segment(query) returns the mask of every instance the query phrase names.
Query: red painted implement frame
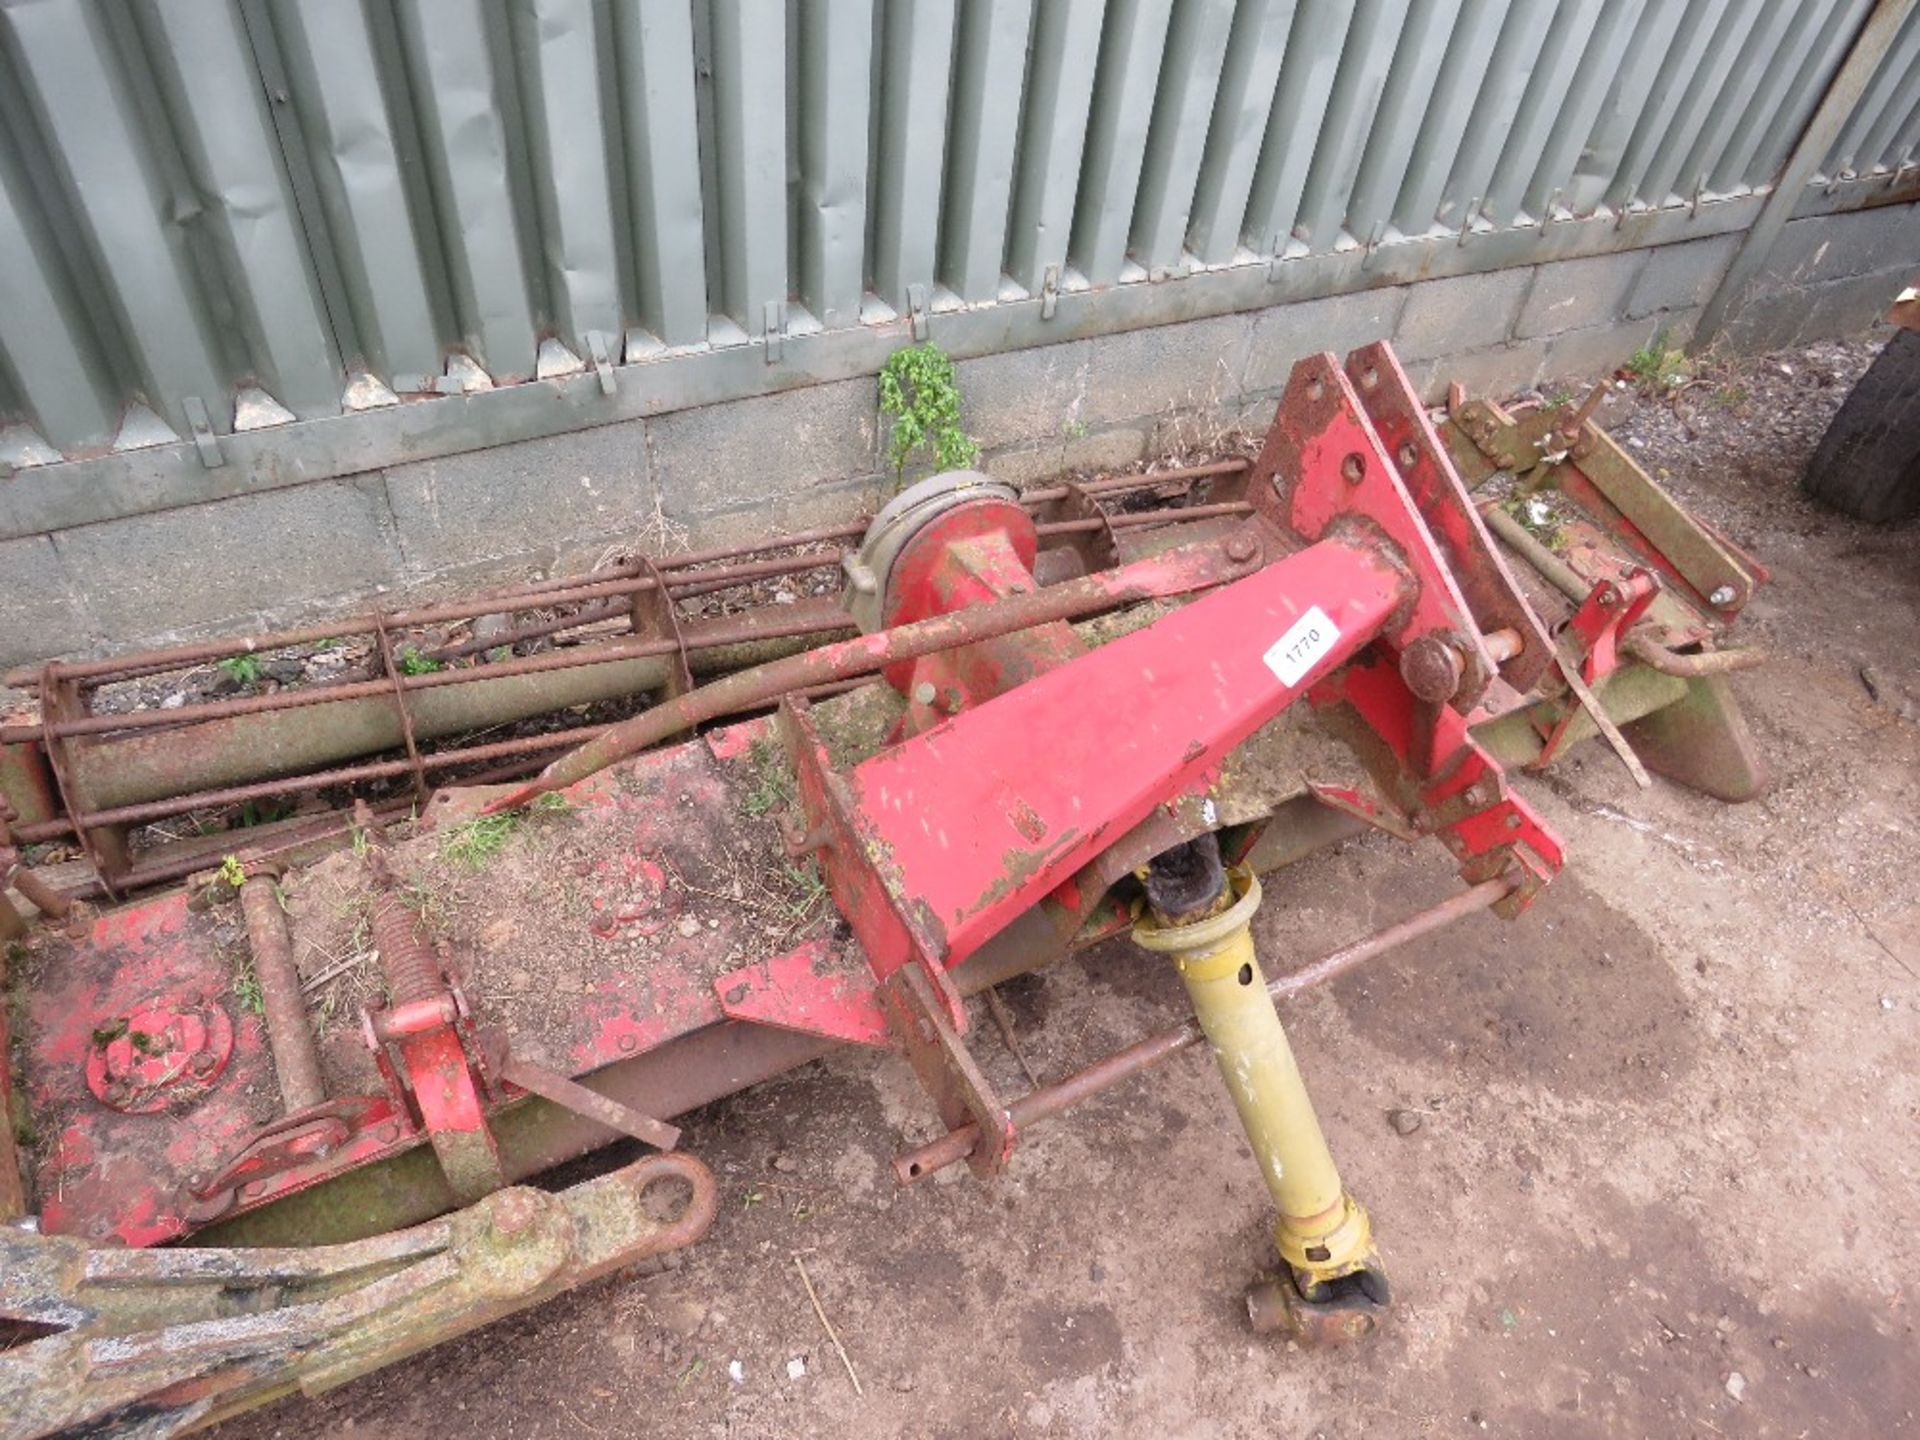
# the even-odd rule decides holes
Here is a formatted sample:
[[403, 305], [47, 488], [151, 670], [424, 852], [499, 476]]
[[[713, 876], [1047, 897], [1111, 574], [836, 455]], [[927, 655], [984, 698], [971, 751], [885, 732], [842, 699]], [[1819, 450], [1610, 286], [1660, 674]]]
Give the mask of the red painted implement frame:
[[[470, 1012], [454, 958], [400, 908], [375, 905], [389, 1000], [364, 1022], [379, 1088], [264, 1117], [256, 1100], [275, 1073], [260, 1016], [239, 1014], [217, 1066], [175, 1039], [196, 1088], [169, 1099], [170, 1064], [147, 1067], [160, 1113], [88, 1099], [85, 1080], [107, 1021], [164, 1003], [181, 1015], [214, 1004], [227, 976], [202, 906], [179, 893], [101, 916], [36, 1006], [30, 1100], [66, 1123], [38, 1174], [43, 1230], [144, 1247], [200, 1232], [216, 1244], [336, 1243], [425, 1221], [627, 1134], [672, 1148], [670, 1117], [850, 1042], [905, 1052], [948, 1132], [898, 1161], [903, 1181], [966, 1158], [985, 1175], [1008, 1165], [1029, 1125], [1194, 1043], [1191, 1023], [1100, 1060], [1061, 1084], [1004, 1100], [969, 1055], [967, 995], [1129, 926], [1133, 871], [1178, 843], [1221, 829], [1231, 859], [1260, 858], [1263, 821], [1221, 818], [1234, 797], [1230, 766], [1243, 745], [1303, 696], [1343, 723], [1380, 796], [1324, 790], [1324, 803], [1447, 845], [1469, 887], [1461, 897], [1273, 983], [1285, 995], [1478, 908], [1514, 914], [1560, 869], [1561, 848], [1468, 725], [1513, 710], [1556, 659], [1552, 640], [1510, 574], [1390, 351], [1373, 345], [1347, 358], [1312, 356], [1297, 366], [1241, 496], [1212, 508], [1213, 536], [1042, 586], [1034, 517], [988, 480], [951, 482], [867, 579], [874, 589], [870, 633], [677, 693], [510, 790], [440, 792], [426, 818], [441, 828], [563, 788], [578, 810], [627, 829], [631, 842], [582, 866], [597, 937], [673, 934], [673, 893], [658, 859], [699, 815], [731, 810], [749, 757], [778, 746], [795, 779], [788, 852], [816, 864], [854, 942], [817, 938], [744, 965], [696, 964], [707, 936], [681, 928], [656, 965], [606, 972], [582, 999], [565, 1035], [564, 1074], [530, 1057], [512, 1030]], [[881, 674], [906, 702], [879, 750], [846, 764], [797, 689]], [[1115, 557], [1109, 521], [1070, 489], [1061, 497], [1083, 566]], [[1071, 624], [1148, 601], [1168, 609], [1151, 623], [1089, 648]], [[654, 749], [714, 718], [779, 700], [776, 716]], [[1576, 624], [1582, 643], [1608, 657], [1634, 613]]]

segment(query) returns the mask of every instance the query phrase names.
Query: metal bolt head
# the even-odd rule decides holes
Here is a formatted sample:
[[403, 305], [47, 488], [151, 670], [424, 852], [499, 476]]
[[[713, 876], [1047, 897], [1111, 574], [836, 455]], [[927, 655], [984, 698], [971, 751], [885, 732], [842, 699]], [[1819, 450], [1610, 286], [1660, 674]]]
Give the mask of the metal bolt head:
[[1737, 596], [1732, 586], [1722, 585], [1711, 592], [1708, 598], [1710, 603], [1717, 607], [1725, 607], [1731, 605]]
[[511, 1236], [523, 1233], [531, 1227], [538, 1217], [541, 1202], [533, 1192], [517, 1187], [497, 1193], [491, 1206], [490, 1225], [495, 1233]]
[[1429, 702], [1445, 702], [1457, 692], [1462, 679], [1463, 663], [1458, 651], [1439, 636], [1430, 634], [1416, 639], [1401, 655], [1400, 668], [1403, 681], [1418, 700]]
[[1253, 536], [1243, 533], [1237, 533], [1228, 538], [1225, 547], [1225, 554], [1230, 561], [1237, 564], [1246, 563], [1254, 559], [1258, 551], [1258, 545]]
[[936, 689], [930, 682], [921, 681], [913, 688], [912, 699], [918, 704], [924, 706], [931, 706], [936, 698]]

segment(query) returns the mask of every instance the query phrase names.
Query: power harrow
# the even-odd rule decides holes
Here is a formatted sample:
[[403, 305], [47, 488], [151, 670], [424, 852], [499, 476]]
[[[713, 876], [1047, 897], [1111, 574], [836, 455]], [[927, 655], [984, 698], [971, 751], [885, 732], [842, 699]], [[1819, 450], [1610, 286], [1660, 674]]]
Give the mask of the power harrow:
[[[908, 488], [868, 523], [353, 622], [367, 662], [320, 682], [162, 708], [115, 705], [116, 684], [322, 641], [341, 627], [36, 669], [40, 716], [0, 731], [11, 1035], [0, 1173], [0, 1429], [11, 1435], [188, 1431], [293, 1391], [315, 1393], [596, 1276], [693, 1243], [714, 1218], [714, 1178], [679, 1142], [674, 1117], [846, 1045], [904, 1054], [938, 1126], [894, 1161], [903, 1185], [962, 1162], [985, 1179], [1015, 1165], [1034, 1126], [1194, 1045], [1211, 1049], [1273, 1201], [1274, 1266], [1247, 1291], [1252, 1324], [1310, 1343], [1362, 1338], [1388, 1314], [1390, 1288], [1366, 1208], [1342, 1183], [1275, 1004], [1470, 913], [1518, 914], [1562, 868], [1563, 847], [1511, 779], [1598, 735], [1642, 784], [1650, 768], [1732, 801], [1765, 784], [1724, 675], [1759, 658], [1721, 641], [1765, 571], [1682, 509], [1591, 423], [1591, 404], [1512, 413], [1455, 395], [1436, 426], [1383, 344], [1300, 362], [1255, 458], [1019, 494], [982, 474], [943, 474]], [[1130, 935], [1104, 963], [1174, 964], [1193, 1014], [1026, 1094], [1002, 1094], [974, 1055], [971, 998], [1079, 948]], [[1452, 899], [1319, 959], [1267, 973], [1253, 941], [1261, 874], [1368, 826], [1447, 847], [1464, 885]], [[249, 829], [161, 840], [140, 827], [290, 797], [299, 808]], [[566, 1161], [609, 1149], [616, 1162], [566, 1189], [528, 1183]], [[717, 612], [707, 601], [800, 576], [818, 583]], [[476, 742], [468, 731], [551, 713], [548, 728]], [[23, 847], [56, 841], [77, 858], [28, 869]], [[500, 616], [462, 641], [421, 627]]]

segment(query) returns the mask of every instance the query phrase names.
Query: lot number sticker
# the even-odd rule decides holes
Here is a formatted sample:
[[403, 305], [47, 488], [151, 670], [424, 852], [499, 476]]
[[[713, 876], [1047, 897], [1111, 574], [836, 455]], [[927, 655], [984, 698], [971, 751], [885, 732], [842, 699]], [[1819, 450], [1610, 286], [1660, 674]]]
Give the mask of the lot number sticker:
[[1318, 606], [1312, 606], [1263, 655], [1264, 664], [1288, 687], [1296, 687], [1306, 675], [1333, 647], [1339, 638], [1339, 630]]

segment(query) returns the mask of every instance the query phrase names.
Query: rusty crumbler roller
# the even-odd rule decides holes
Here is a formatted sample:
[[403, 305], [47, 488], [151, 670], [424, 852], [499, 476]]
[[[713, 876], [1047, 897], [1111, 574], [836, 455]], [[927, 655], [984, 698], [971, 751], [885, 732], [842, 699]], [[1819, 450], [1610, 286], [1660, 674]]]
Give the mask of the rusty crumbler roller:
[[[281, 870], [242, 855], [208, 879], [44, 928], [9, 953], [26, 1001], [7, 1086], [38, 1138], [4, 1158], [12, 1223], [0, 1229], [0, 1308], [14, 1340], [0, 1357], [0, 1411], [11, 1434], [59, 1433], [138, 1415], [149, 1434], [196, 1427], [293, 1389], [317, 1391], [620, 1265], [695, 1241], [713, 1216], [713, 1179], [677, 1145], [673, 1116], [846, 1044], [903, 1051], [928, 1092], [942, 1131], [895, 1161], [903, 1184], [963, 1160], [984, 1177], [1016, 1164], [1030, 1127], [1206, 1038], [1274, 1199], [1275, 1269], [1248, 1293], [1253, 1322], [1310, 1341], [1364, 1336], [1386, 1312], [1386, 1270], [1362, 1200], [1344, 1188], [1273, 1002], [1471, 912], [1519, 912], [1562, 867], [1561, 845], [1515, 790], [1505, 765], [1537, 765], [1597, 731], [1628, 760], [1740, 799], [1762, 783], [1722, 673], [1754, 659], [1717, 641], [1764, 572], [1683, 513], [1576, 410], [1518, 416], [1457, 402], [1440, 439], [1383, 345], [1298, 365], [1259, 455], [1171, 525], [1126, 526], [1077, 488], [1042, 513], [987, 476], [946, 474], [905, 491], [846, 559], [845, 638], [667, 693], [519, 783], [438, 790], [410, 835], [362, 810], [350, 849]], [[969, 995], [1093, 941], [1127, 933], [1181, 972], [1194, 1015], [1024, 1096], [998, 1094], [969, 1053]], [[1457, 897], [1309, 965], [1268, 977], [1250, 936], [1261, 872], [1368, 824], [1445, 844], [1465, 882]], [[556, 1194], [522, 1182], [624, 1135], [657, 1153]], [[1303, 770], [1352, 753], [1371, 778], [1365, 788], [1307, 784]], [[1518, 493], [1482, 512], [1456, 470], [1517, 478]], [[320, 993], [343, 964], [360, 986], [330, 1010]], [[782, 872], [805, 884], [771, 909], [754, 900]], [[656, 637], [686, 618], [664, 602], [651, 615]], [[1487, 521], [1524, 563], [1511, 571]]]

